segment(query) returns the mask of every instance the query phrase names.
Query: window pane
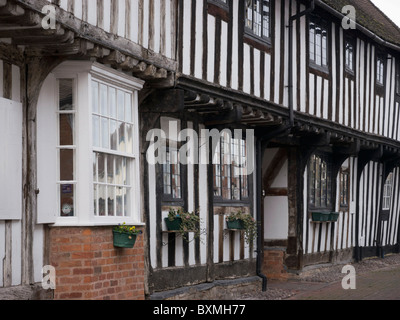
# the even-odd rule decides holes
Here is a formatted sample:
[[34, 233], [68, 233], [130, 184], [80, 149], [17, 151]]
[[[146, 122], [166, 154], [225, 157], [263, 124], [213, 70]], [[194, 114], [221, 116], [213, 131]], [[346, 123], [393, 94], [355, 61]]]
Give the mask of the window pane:
[[252, 0], [247, 0], [246, 3], [246, 27], [250, 28], [248, 29], [253, 29], [253, 15]]
[[93, 182], [97, 182], [97, 154], [95, 153], [93, 153], [93, 163], [92, 161], [93, 165]]
[[61, 184], [60, 187], [60, 216], [65, 217], [70, 217], [74, 216], [74, 185], [70, 184]]
[[129, 188], [123, 188], [124, 202], [124, 216], [128, 216], [130, 215], [131, 201], [130, 197], [131, 193], [131, 189]]
[[115, 203], [115, 187], [113, 186], [108, 186], [107, 189], [107, 197], [108, 216], [114, 216], [115, 214], [115, 207], [114, 209]]
[[110, 121], [110, 145], [111, 149], [117, 151], [118, 149], [118, 134], [117, 125], [117, 121], [111, 120]]
[[60, 155], [60, 181], [73, 181], [74, 179], [74, 150], [66, 149], [61, 149], [59, 153]]
[[118, 125], [118, 132], [119, 136], [118, 147], [118, 151], [123, 152], [127, 151], [126, 150], [125, 135], [125, 123], [121, 122]]
[[107, 155], [107, 183], [109, 184], [113, 184], [115, 183], [114, 176], [114, 156], [112, 155]]
[[124, 188], [120, 187], [118, 187], [116, 191], [116, 215], [119, 216], [123, 216], [123, 212], [124, 210], [123, 206]]
[[101, 144], [102, 148], [104, 148], [108, 149], [110, 144], [109, 134], [109, 130], [108, 123], [109, 125], [108, 119], [104, 118], [101, 118]]
[[99, 111], [99, 92], [98, 83], [94, 81], [92, 81], [92, 112], [94, 113], [98, 113]]
[[311, 61], [315, 61], [315, 24], [310, 22], [310, 59]]
[[97, 186], [98, 185], [94, 184], [93, 189], [93, 199], [94, 215], [97, 216], [98, 216], [98, 203], [97, 198], [98, 200], [97, 191]]
[[72, 110], [74, 109], [73, 102], [73, 80], [71, 79], [60, 79], [59, 82], [59, 110], [63, 111]]
[[130, 175], [131, 165], [132, 161], [128, 160], [127, 158], [123, 158], [122, 162], [123, 166], [123, 184], [126, 185], [130, 185], [131, 183]]
[[257, 36], [261, 36], [261, 29], [262, 19], [261, 0], [254, 0], [254, 16], [253, 27], [253, 31]]
[[125, 115], [124, 117], [125, 109], [125, 96], [123, 91], [118, 90], [117, 104], [118, 108], [117, 115], [118, 120], [123, 121], [125, 120]]
[[327, 64], [327, 34], [326, 30], [322, 30], [322, 65], [326, 66]]
[[100, 147], [100, 117], [96, 116], [93, 116], [92, 121], [92, 128], [93, 142], [93, 146], [96, 147]]
[[309, 177], [309, 203], [312, 205], [316, 204], [315, 203], [315, 184], [314, 182], [316, 178], [316, 165], [315, 156], [313, 156], [310, 162], [310, 166], [309, 171], [310, 172]]
[[130, 154], [133, 154], [133, 125], [129, 124], [126, 124], [126, 152]]
[[100, 84], [100, 113], [104, 116], [108, 116], [108, 107], [107, 90], [107, 86], [103, 84]]
[[269, 7], [270, 5], [269, 0], [267, 1], [264, 0], [263, 3], [263, 36], [265, 37], [269, 37], [270, 35], [270, 22]]
[[125, 93], [125, 121], [128, 122], [133, 122], [132, 109], [132, 98], [131, 94]]
[[400, 64], [397, 60], [396, 77], [396, 93], [400, 95]]
[[74, 128], [74, 115], [72, 114], [60, 114], [59, 117], [59, 121], [60, 141], [60, 145], [62, 146], [66, 146], [66, 145], [70, 146], [74, 145], [74, 136], [73, 132]]
[[102, 185], [99, 185], [98, 188], [98, 208], [99, 216], [106, 216], [106, 186]]
[[124, 173], [123, 162], [123, 158], [121, 157], [115, 157], [115, 183], [118, 185], [122, 185], [124, 180]]
[[104, 154], [100, 153], [98, 155], [98, 181], [102, 183], [104, 183], [106, 182], [105, 169], [105, 165], [106, 157]]
[[110, 110], [109, 115], [111, 118], [116, 118], [117, 116], [117, 110], [116, 93], [116, 89], [114, 88], [109, 88], [109, 106]]

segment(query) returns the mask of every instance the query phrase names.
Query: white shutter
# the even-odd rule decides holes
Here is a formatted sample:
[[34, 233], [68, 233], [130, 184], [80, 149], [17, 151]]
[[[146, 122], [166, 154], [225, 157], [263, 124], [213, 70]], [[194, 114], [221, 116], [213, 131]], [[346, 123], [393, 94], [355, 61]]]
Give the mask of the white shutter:
[[55, 98], [56, 90], [56, 83], [54, 76], [50, 75], [43, 84], [38, 102], [37, 113], [37, 186], [39, 192], [37, 199], [37, 206], [38, 210], [37, 217], [37, 224], [55, 223], [57, 210], [57, 148], [57, 136], [58, 132], [57, 127], [56, 104]]
[[0, 220], [20, 220], [22, 216], [22, 104], [4, 98], [0, 98]]

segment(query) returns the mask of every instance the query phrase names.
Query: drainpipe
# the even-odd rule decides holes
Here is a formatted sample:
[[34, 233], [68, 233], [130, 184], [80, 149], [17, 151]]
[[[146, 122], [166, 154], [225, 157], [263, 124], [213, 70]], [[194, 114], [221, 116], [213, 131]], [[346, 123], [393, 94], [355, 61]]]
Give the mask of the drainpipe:
[[311, 0], [310, 6], [306, 10], [302, 11], [295, 15], [291, 16], [290, 15], [288, 29], [289, 27], [289, 79], [289, 83], [288, 87], [289, 91], [288, 95], [289, 99], [289, 123], [293, 128], [294, 124], [294, 113], [293, 90], [293, 22], [303, 16], [307, 15], [312, 12], [315, 8], [315, 0]]

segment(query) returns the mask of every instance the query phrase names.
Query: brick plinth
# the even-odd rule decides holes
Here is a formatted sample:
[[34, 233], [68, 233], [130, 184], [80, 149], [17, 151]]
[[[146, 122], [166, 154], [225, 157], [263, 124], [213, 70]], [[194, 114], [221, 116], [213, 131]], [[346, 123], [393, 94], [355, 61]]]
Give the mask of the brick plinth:
[[284, 265], [285, 251], [281, 249], [275, 249], [269, 248], [264, 251], [264, 256], [263, 271], [267, 278], [273, 280], [288, 280], [288, 274]]
[[50, 264], [56, 269], [56, 288], [54, 294], [55, 300], [144, 300], [144, 282], [145, 278], [144, 261], [144, 235], [139, 235], [133, 249], [122, 249], [113, 247], [112, 227], [59, 227], [50, 229]]

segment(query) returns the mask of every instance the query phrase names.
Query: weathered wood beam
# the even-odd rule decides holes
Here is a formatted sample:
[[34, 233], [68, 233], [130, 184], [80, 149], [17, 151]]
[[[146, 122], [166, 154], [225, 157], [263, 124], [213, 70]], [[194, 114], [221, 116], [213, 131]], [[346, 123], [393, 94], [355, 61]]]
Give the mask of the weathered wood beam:
[[16, 4], [9, 1], [2, 1], [2, 3], [0, 3], [0, 17], [15, 16], [22, 16], [25, 12], [25, 10], [20, 6]]

